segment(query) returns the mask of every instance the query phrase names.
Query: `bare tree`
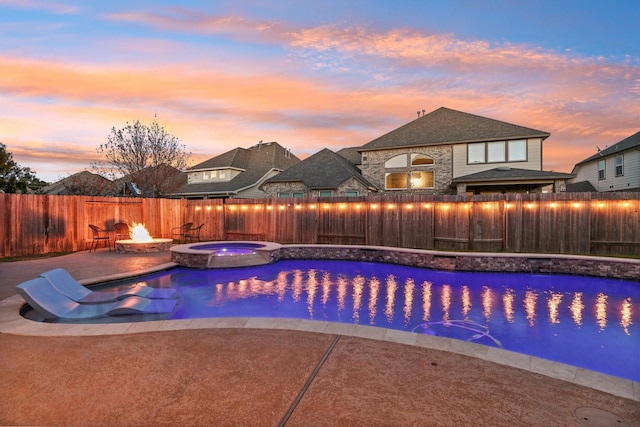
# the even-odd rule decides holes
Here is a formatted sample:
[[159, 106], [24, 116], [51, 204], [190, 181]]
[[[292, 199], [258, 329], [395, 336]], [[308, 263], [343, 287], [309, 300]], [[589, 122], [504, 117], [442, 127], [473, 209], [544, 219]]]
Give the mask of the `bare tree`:
[[186, 147], [179, 144], [179, 139], [168, 132], [154, 120], [152, 124], [148, 126], [136, 120], [133, 124], [127, 123], [125, 127], [121, 129], [112, 128], [106, 143], [99, 146], [97, 152], [105, 156], [105, 161], [96, 163], [93, 166], [97, 171], [113, 180], [121, 181], [123, 187], [129, 183], [135, 183], [145, 197], [156, 197], [165, 194], [176, 186], [176, 179], [180, 179], [181, 171], [187, 167], [190, 154], [186, 152]]

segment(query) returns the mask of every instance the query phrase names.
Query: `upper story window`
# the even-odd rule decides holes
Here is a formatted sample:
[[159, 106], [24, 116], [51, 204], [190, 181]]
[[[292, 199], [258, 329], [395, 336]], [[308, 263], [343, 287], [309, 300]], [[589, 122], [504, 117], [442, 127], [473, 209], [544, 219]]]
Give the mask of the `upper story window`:
[[471, 143], [467, 145], [467, 164], [493, 163], [527, 161], [527, 140], [512, 140], [510, 141], [499, 141], [476, 143]]
[[433, 172], [427, 171], [420, 171], [416, 172], [411, 172], [411, 188], [415, 189], [434, 188], [434, 176]]
[[290, 193], [288, 192], [279, 192], [277, 195], [278, 198], [288, 198], [290, 197]]
[[433, 158], [423, 154], [416, 154], [414, 153], [410, 155], [411, 157], [411, 165], [414, 166], [432, 165], [435, 163], [434, 162]]
[[359, 191], [346, 191], [345, 194], [348, 197], [355, 197], [359, 196]]
[[407, 172], [398, 172], [396, 173], [389, 173], [385, 174], [385, 189], [407, 189]]
[[512, 162], [515, 161], [527, 161], [527, 140], [513, 140], [507, 142], [508, 161]]
[[321, 197], [331, 197], [333, 192], [331, 191], [333, 190], [321, 190], [318, 192], [318, 196]]
[[385, 189], [392, 190], [434, 188], [434, 176], [433, 167], [435, 163], [433, 158], [427, 155], [419, 153], [409, 153], [395, 156], [385, 162], [385, 169], [395, 169], [385, 173]]
[[403, 154], [392, 157], [385, 162], [385, 168], [406, 168], [407, 166], [407, 156], [406, 154]]
[[293, 198], [302, 198], [304, 197], [304, 193], [302, 192], [293, 192], [292, 195]]
[[600, 180], [604, 180], [606, 176], [606, 163], [604, 159], [603, 159], [598, 162], [598, 179]]
[[621, 154], [615, 157], [614, 165], [615, 167], [615, 176], [623, 176], [624, 174], [624, 156], [625, 155]]

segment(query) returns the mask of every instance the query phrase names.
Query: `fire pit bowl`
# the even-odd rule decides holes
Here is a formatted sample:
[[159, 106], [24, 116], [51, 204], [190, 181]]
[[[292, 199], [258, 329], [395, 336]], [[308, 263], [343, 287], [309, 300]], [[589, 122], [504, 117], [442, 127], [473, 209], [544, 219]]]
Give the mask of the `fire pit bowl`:
[[168, 251], [171, 248], [173, 240], [169, 238], [154, 238], [147, 242], [141, 242], [130, 239], [118, 240], [115, 243], [115, 249], [117, 253], [148, 253]]

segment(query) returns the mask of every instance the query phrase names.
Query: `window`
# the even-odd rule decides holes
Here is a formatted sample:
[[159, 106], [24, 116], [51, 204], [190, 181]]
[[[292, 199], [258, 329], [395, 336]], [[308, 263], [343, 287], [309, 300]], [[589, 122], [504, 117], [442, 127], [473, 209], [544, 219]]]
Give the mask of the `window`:
[[434, 160], [430, 157], [426, 155], [420, 154], [411, 154], [411, 165], [413, 166], [432, 165], [434, 164]]
[[319, 197], [331, 197], [332, 195], [332, 190], [320, 190], [318, 194]]
[[207, 171], [203, 172], [203, 180], [209, 180], [209, 173], [210, 172]]
[[411, 177], [411, 188], [415, 189], [430, 188], [434, 188], [434, 177], [433, 172], [412, 172]]
[[493, 142], [487, 143], [487, 162], [505, 162], [506, 157], [505, 146], [505, 141], [499, 141], [497, 142]]
[[292, 195], [293, 198], [302, 198], [304, 197], [304, 193], [302, 192], [293, 192]]
[[289, 192], [279, 192], [277, 196], [279, 198], [289, 198]]
[[359, 196], [359, 192], [357, 191], [346, 191], [345, 194], [348, 197], [355, 197]]
[[615, 163], [614, 161], [615, 169], [615, 176], [623, 176], [624, 174], [624, 155], [620, 154], [615, 157]]
[[512, 141], [508, 141], [508, 148], [507, 146], [508, 154], [508, 161], [512, 162], [513, 161], [527, 161], [527, 147], [526, 140], [514, 140]]
[[391, 158], [386, 161], [385, 164], [385, 168], [406, 168], [407, 166], [407, 156], [406, 154], [402, 154]]
[[467, 164], [492, 163], [523, 161], [527, 160], [527, 140], [513, 140], [511, 141], [499, 141], [483, 143], [471, 143], [467, 145]]
[[600, 180], [604, 180], [606, 176], [605, 165], [605, 160], [603, 159], [598, 162], [598, 179]]
[[467, 148], [468, 158], [468, 164], [481, 163], [486, 163], [485, 156], [485, 143], [474, 143], [472, 144], [468, 144]]
[[389, 173], [385, 174], [385, 189], [407, 189], [407, 172], [400, 172], [398, 173]]

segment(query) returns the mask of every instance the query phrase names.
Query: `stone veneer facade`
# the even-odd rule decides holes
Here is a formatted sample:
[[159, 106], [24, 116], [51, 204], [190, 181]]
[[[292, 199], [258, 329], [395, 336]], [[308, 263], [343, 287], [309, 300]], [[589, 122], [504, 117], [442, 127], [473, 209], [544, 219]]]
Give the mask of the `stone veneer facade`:
[[[313, 190], [309, 189], [301, 182], [277, 182], [275, 183], [265, 183], [262, 188], [267, 198], [278, 198], [278, 193], [289, 193], [290, 197], [294, 193], [303, 193], [305, 197], [319, 197], [319, 190]], [[357, 191], [359, 196], [366, 196], [369, 192], [367, 186], [357, 179], [353, 178], [350, 178], [335, 189], [326, 189], [328, 190], [332, 190], [332, 196], [346, 196], [346, 192]]]
[[[448, 145], [440, 145], [436, 146], [431, 146], [373, 151], [366, 151], [362, 153], [362, 165], [360, 166], [363, 176], [382, 191], [406, 193], [451, 194], [456, 193], [450, 187], [453, 171], [452, 147]], [[434, 171], [434, 187], [429, 189], [418, 189], [414, 190], [408, 189], [386, 190], [385, 185], [385, 174], [391, 172], [402, 172], [403, 171], [409, 173], [413, 171]], [[405, 168], [385, 168], [385, 162], [394, 157], [403, 154], [412, 154], [410, 153], [423, 154], [433, 158], [435, 164], [429, 165], [413, 166], [409, 165]], [[364, 159], [366, 155], [366, 162]]]

